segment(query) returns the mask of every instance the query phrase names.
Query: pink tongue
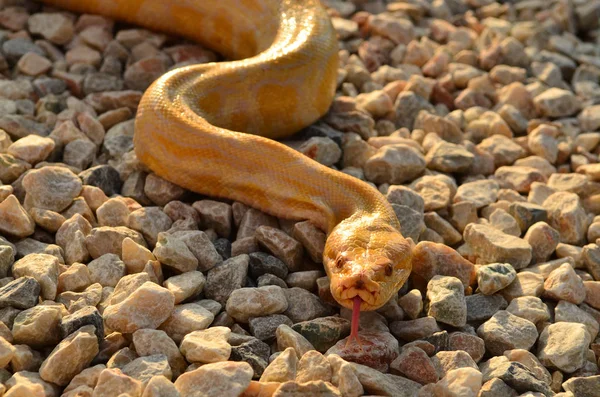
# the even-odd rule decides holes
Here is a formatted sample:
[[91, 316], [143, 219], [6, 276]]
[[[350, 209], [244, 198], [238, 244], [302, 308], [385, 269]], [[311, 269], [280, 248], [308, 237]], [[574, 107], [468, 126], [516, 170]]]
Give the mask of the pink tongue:
[[358, 295], [353, 298], [353, 310], [352, 314], [351, 333], [351, 337], [357, 337], [358, 335], [359, 322], [360, 314], [360, 305], [362, 302], [362, 300]]

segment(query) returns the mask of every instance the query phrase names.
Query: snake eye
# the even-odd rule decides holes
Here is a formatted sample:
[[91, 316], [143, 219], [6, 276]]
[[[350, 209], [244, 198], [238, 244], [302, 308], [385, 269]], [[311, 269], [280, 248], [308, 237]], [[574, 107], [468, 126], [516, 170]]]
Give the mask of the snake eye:
[[343, 265], [344, 261], [342, 256], [338, 256], [335, 261], [335, 264], [336, 268], [341, 269]]
[[385, 272], [386, 276], [391, 276], [393, 272], [393, 268], [392, 264], [387, 264], [385, 267]]

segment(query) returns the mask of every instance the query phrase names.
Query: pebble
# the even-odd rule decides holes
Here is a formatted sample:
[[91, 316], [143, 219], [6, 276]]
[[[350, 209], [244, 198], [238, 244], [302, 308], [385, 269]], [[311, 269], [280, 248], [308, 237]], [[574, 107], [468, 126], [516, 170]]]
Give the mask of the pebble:
[[529, 227], [523, 239], [531, 245], [532, 249], [532, 263], [536, 263], [543, 262], [549, 259], [554, 252], [560, 240], [560, 233], [545, 222], [538, 222]]
[[299, 361], [297, 367], [296, 382], [300, 383], [320, 381], [327, 382], [331, 382], [332, 378], [332, 372], [331, 365], [325, 356], [315, 350], [311, 350], [304, 354]]
[[399, 184], [410, 181], [421, 175], [425, 169], [426, 161], [424, 156], [413, 148], [403, 144], [385, 146], [381, 148], [372, 156], [366, 162], [364, 168], [366, 178], [375, 183], [382, 183]]
[[576, 304], [582, 303], [586, 295], [583, 282], [569, 263], [565, 263], [551, 272], [544, 282], [544, 296], [558, 301], [562, 300]]
[[474, 321], [483, 321], [487, 320], [495, 314], [499, 310], [504, 310], [507, 306], [507, 301], [500, 295], [491, 295], [473, 294], [465, 297], [467, 310], [467, 321], [471, 322]]
[[209, 270], [206, 277], [206, 282], [204, 292], [207, 297], [225, 305], [232, 292], [244, 286], [248, 272], [249, 264], [249, 255], [243, 254], [229, 259]]
[[197, 303], [186, 303], [184, 304], [176, 305], [166, 320], [160, 324], [159, 329], [166, 332], [167, 335], [179, 344], [186, 335], [193, 331], [202, 330], [206, 329], [213, 322], [215, 315], [213, 313]]
[[180, 347], [182, 354], [186, 357], [187, 361], [194, 363], [212, 363], [228, 360], [231, 352], [231, 346], [227, 340], [232, 331], [228, 328], [224, 327], [212, 327], [205, 330], [195, 331], [185, 336], [182, 341]]
[[566, 192], [557, 192], [548, 197], [542, 205], [548, 212], [548, 224], [557, 230], [560, 235], [560, 242], [570, 244], [576, 244], [581, 242], [585, 237], [587, 231], [588, 221], [581, 203], [579, 196], [574, 193]]
[[141, 382], [123, 374], [121, 370], [117, 368], [107, 368], [102, 371], [99, 376], [93, 394], [100, 395], [109, 395], [115, 391], [117, 391], [123, 394], [136, 395], [140, 395], [142, 391], [142, 386]]
[[508, 263], [516, 269], [521, 269], [525, 267], [530, 263], [532, 256], [532, 247], [524, 240], [520, 238], [506, 234], [490, 226], [479, 224], [469, 224], [464, 231], [464, 238], [476, 255], [481, 259], [489, 263], [504, 262]]
[[529, 350], [537, 340], [538, 334], [534, 324], [529, 321], [516, 316], [505, 310], [500, 310], [492, 318], [480, 326], [477, 330], [478, 335], [485, 341], [487, 350], [496, 355], [500, 355], [506, 350], [518, 348]]
[[89, 365], [98, 352], [98, 340], [95, 334], [95, 327], [89, 325], [81, 328], [61, 341], [44, 361], [39, 370], [41, 378], [49, 382], [62, 386], [66, 386], [73, 378]]
[[38, 302], [41, 286], [33, 277], [23, 276], [9, 282], [0, 288], [0, 308], [12, 307], [16, 309], [27, 309], [35, 306]]
[[265, 286], [257, 288], [240, 288], [233, 291], [227, 300], [226, 307], [227, 313], [237, 321], [247, 323], [250, 317], [254, 317], [282, 313], [288, 308], [288, 301], [281, 288], [277, 286]]
[[288, 347], [275, 358], [268, 366], [260, 377], [260, 382], [285, 382], [296, 379], [298, 360], [296, 353], [292, 347]]
[[590, 342], [590, 335], [586, 330], [585, 325], [581, 324], [566, 322], [557, 322], [546, 327], [540, 334], [538, 345], [538, 358], [543, 365], [554, 367], [566, 372], [571, 373], [582, 367], [586, 361], [587, 350]]
[[565, 301], [560, 301], [555, 308], [555, 322], [571, 322], [585, 325], [588, 332], [593, 341], [596, 337], [600, 328], [600, 324], [594, 316], [572, 303]]
[[316, 295], [302, 288], [295, 287], [293, 288], [281, 289], [288, 303], [287, 309], [283, 313], [291, 319], [295, 323], [312, 320], [316, 318], [331, 315], [332, 313], [331, 307], [326, 306]]
[[319, 352], [324, 353], [338, 341], [349, 335], [350, 331], [350, 321], [339, 317], [330, 316], [326, 317], [322, 317], [311, 320], [295, 323], [292, 327], [292, 329], [300, 334], [309, 341], [312, 346]]
[[4, 233], [7, 235], [18, 237], [25, 237], [33, 234], [35, 230], [35, 223], [31, 217], [21, 205], [16, 197], [11, 194], [0, 203], [0, 232]]
[[147, 328], [154, 329], [170, 317], [174, 307], [174, 295], [168, 290], [150, 282], [146, 282], [120, 303], [106, 307], [103, 314], [106, 325], [113, 330], [126, 333], [130, 333], [142, 328]]
[[187, 365], [179, 349], [172, 339], [168, 337], [166, 333], [160, 330], [146, 329], [139, 329], [133, 333], [133, 347], [139, 356], [150, 356], [159, 354], [166, 356], [174, 377], [178, 377], [184, 371]]
[[61, 318], [63, 314], [59, 307], [55, 306], [34, 306], [17, 314], [12, 325], [12, 336], [14, 344], [28, 345], [35, 348], [41, 348], [54, 346], [60, 342], [61, 333], [60, 328]]
[[498, 183], [492, 180], [482, 180], [480, 181], [475, 181], [466, 183], [459, 186], [454, 197], [454, 203], [459, 203], [465, 201], [472, 202], [477, 209], [481, 208], [493, 203], [497, 200], [497, 196], [499, 189]]
[[44, 209], [60, 212], [67, 208], [80, 193], [82, 189], [82, 182], [75, 174], [65, 167], [48, 166], [39, 169], [33, 170], [27, 173], [23, 179], [23, 187], [26, 193], [25, 200], [29, 206]]
[[429, 282], [427, 286], [427, 298], [429, 301], [428, 316], [434, 317], [436, 321], [458, 327], [466, 326], [467, 316], [467, 305], [464, 295], [464, 288], [460, 280], [454, 277], [434, 276]]
[[413, 381], [403, 377], [391, 374], [385, 374], [366, 366], [354, 363], [352, 365], [359, 380], [363, 387], [365, 392], [375, 395], [386, 395], [402, 397], [408, 397], [416, 395], [421, 386], [419, 383]]
[[426, 352], [417, 347], [409, 347], [407, 348], [403, 348], [401, 354], [389, 365], [392, 371], [419, 383], [424, 384], [434, 383], [438, 381], [438, 375], [434, 366]]
[[13, 143], [7, 148], [6, 152], [11, 155], [28, 163], [34, 165], [42, 161], [46, 160], [55, 147], [55, 143], [51, 138], [43, 137], [32, 134], [18, 140]]
[[163, 286], [172, 292], [175, 297], [175, 304], [180, 303], [191, 297], [195, 296], [201, 293], [206, 281], [205, 277], [201, 272], [195, 271], [191, 271], [183, 274], [168, 278], [163, 284]]
[[477, 276], [478, 290], [485, 295], [492, 295], [510, 285], [516, 277], [516, 272], [510, 264], [506, 263], [494, 263], [486, 265], [480, 266], [477, 269]]
[[303, 357], [304, 354], [315, 349], [306, 338], [285, 324], [280, 324], [276, 330], [275, 335], [277, 342], [277, 346], [280, 351], [284, 351], [287, 347], [292, 347], [296, 353], [299, 359]]
[[550, 88], [537, 96], [536, 96], [533, 101], [537, 110], [541, 115], [553, 118], [566, 117], [571, 115], [579, 110], [581, 105], [579, 101], [571, 91], [558, 88]]
[[118, 227], [101, 227], [93, 228], [85, 238], [85, 247], [93, 259], [98, 258], [106, 254], [113, 254], [117, 256], [122, 256], [122, 247], [124, 238], [129, 238], [141, 245], [145, 246], [146, 244], [141, 234], [129, 228], [120, 226]]
[[454, 277], [460, 280], [464, 287], [470, 286], [475, 277], [475, 269], [473, 264], [462, 257], [454, 250], [442, 244], [424, 241], [417, 244], [413, 251], [412, 271], [420, 276], [427, 281], [431, 280], [436, 276], [449, 276]]
[[430, 336], [436, 332], [442, 331], [433, 317], [428, 316], [415, 319], [416, 320], [400, 321], [395, 321], [390, 324], [390, 330], [395, 337], [406, 341], [412, 341]]
[[290, 270], [295, 271], [300, 270], [299, 268], [302, 260], [303, 248], [301, 244], [281, 230], [268, 226], [263, 225], [256, 228], [255, 237], [258, 243], [275, 256], [284, 262]]
[[347, 340], [341, 340], [332, 347], [325, 353], [326, 355], [335, 354], [348, 361], [364, 365], [382, 372], [387, 372], [391, 363], [400, 353], [397, 339], [393, 335], [388, 332], [374, 331], [368, 331], [366, 330], [359, 333], [362, 343], [356, 344], [346, 345]]

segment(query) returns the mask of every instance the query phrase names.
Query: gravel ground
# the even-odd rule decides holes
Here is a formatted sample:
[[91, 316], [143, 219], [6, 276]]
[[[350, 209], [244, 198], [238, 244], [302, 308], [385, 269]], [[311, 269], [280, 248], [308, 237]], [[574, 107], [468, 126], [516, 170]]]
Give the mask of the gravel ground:
[[307, 222], [291, 222], [274, 218], [244, 205], [199, 197], [148, 172], [132, 152], [134, 117], [141, 94], [155, 78], [174, 67], [220, 59], [219, 55], [191, 43], [90, 15], [75, 15], [21, 0], [1, 0], [0, 5], [0, 281], [0, 395], [11, 396], [272, 396], [356, 396], [360, 395], [490, 397], [529, 396], [600, 397], [600, 162], [600, 0], [495, 2], [491, 0], [446, 0], [395, 2], [380, 0], [325, 0], [340, 40], [339, 94], [327, 115], [286, 143], [316, 160], [376, 185], [393, 205], [405, 234], [417, 242], [412, 276], [396, 297], [379, 310], [361, 315], [362, 350], [344, 349], [351, 314], [334, 303], [320, 262], [325, 235]]

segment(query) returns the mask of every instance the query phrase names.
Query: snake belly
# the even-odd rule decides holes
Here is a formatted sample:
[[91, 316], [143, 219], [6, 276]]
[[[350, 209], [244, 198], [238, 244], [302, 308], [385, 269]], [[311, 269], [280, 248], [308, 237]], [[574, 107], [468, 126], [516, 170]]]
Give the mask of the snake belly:
[[356, 309], [355, 301], [360, 301], [360, 310], [375, 310], [395, 295], [410, 274], [413, 242], [400, 235], [398, 220], [387, 201], [375, 188], [360, 180], [327, 167], [274, 140], [288, 136], [313, 123], [327, 111], [335, 94], [338, 63], [338, 43], [328, 15], [318, 0], [66, 0], [43, 0], [48, 4], [78, 12], [98, 14], [191, 39], [222, 54], [232, 61], [185, 66], [171, 71], [156, 80], [144, 93], [136, 115], [134, 143], [136, 156], [157, 175], [194, 192], [238, 201], [277, 217], [309, 221], [328, 233], [322, 263], [330, 279], [332, 296], [343, 306]]

